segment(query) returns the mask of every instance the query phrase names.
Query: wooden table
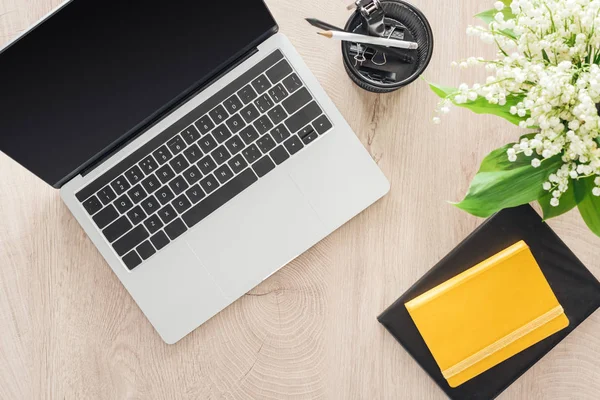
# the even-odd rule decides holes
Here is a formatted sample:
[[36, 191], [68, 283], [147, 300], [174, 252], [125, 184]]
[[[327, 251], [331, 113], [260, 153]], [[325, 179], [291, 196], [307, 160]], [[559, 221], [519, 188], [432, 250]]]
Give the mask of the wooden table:
[[[377, 322], [375, 317], [483, 221], [453, 208], [446, 200], [460, 200], [485, 153], [517, 137], [519, 130], [500, 120], [456, 109], [439, 127], [430, 123], [437, 100], [422, 80], [392, 95], [368, 94], [352, 84], [343, 70], [338, 43], [318, 38], [303, 18], [313, 16], [342, 26], [348, 15], [341, 0], [267, 0], [283, 32], [287, 34], [393, 185], [390, 194], [177, 344], [165, 346], [60, 199], [58, 193], [0, 153], [0, 399], [115, 399], [126, 398], [155, 399], [442, 399], [446, 397], [392, 337]], [[504, 393], [501, 399], [600, 399], [600, 313], [596, 313]], [[493, 48], [465, 35], [465, 26], [476, 21], [470, 17], [493, 3], [474, 0], [412, 0], [429, 18], [437, 39], [434, 57], [425, 75], [429, 80], [452, 84], [484, 78], [484, 71], [461, 73], [448, 67], [451, 61], [472, 55], [493, 55]], [[0, 0], [0, 42], [8, 41], [59, 4], [59, 0]], [[599, 239], [589, 233], [578, 214], [572, 213], [549, 223], [598, 278], [600, 276]]]

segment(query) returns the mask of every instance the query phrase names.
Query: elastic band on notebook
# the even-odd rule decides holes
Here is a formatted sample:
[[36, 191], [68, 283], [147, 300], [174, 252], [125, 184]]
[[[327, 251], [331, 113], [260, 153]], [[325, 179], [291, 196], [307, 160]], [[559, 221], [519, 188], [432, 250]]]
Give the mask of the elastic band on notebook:
[[447, 380], [471, 367], [491, 355], [495, 353], [519, 339], [523, 337], [549, 322], [564, 313], [563, 307], [559, 304], [558, 306], [506, 336], [502, 338], [478, 352], [455, 365], [441, 372]]

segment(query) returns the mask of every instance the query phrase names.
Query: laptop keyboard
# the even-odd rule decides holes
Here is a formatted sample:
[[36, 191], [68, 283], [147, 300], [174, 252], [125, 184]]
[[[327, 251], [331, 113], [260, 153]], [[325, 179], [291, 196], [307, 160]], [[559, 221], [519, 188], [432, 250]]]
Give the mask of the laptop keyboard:
[[332, 128], [332, 124], [280, 51], [275, 51], [171, 127], [160, 134], [76, 194], [76, 196], [116, 253], [131, 271], [205, 218]]

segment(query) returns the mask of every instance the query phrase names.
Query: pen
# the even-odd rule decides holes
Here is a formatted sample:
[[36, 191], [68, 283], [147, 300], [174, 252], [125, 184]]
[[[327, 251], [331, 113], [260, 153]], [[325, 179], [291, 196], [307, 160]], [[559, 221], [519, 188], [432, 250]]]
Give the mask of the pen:
[[[404, 53], [402, 50], [394, 48], [382, 46], [374, 45], [370, 45], [371, 48], [382, 53], [386, 53], [393, 56], [398, 57], [399, 60], [405, 63], [410, 64], [414, 63], [414, 58]], [[319, 20], [315, 18], [306, 18], [306, 21], [313, 26], [324, 30], [345, 32], [345, 30], [323, 21]]]
[[339, 40], [372, 45], [378, 45], [406, 49], [418, 49], [418, 43], [392, 39], [383, 38], [338, 31], [327, 31], [323, 32], [316, 32], [322, 36]]

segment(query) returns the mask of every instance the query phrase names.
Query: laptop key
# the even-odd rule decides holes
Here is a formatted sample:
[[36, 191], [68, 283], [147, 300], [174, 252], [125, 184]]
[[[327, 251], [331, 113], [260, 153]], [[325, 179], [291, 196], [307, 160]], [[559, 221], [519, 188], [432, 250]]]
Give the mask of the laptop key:
[[161, 184], [157, 177], [153, 174], [142, 181], [142, 186], [146, 191], [146, 192], [150, 194], [154, 192], [161, 187]]
[[220, 124], [226, 120], [228, 116], [228, 114], [222, 105], [218, 105], [216, 108], [209, 112], [209, 115], [216, 125]]
[[322, 116], [316, 119], [312, 124], [314, 128], [318, 133], [320, 135], [324, 134], [325, 133], [332, 128], [332, 125], [327, 116], [323, 115]]
[[283, 100], [289, 95], [284, 87], [281, 83], [276, 85], [276, 86], [269, 90], [269, 93], [272, 99], [277, 103], [278, 103]]
[[282, 143], [284, 141], [290, 137], [291, 135], [289, 131], [284, 124], [281, 124], [276, 127], [272, 129], [270, 133], [278, 144]]
[[183, 153], [185, 157], [186, 157], [189, 163], [192, 164], [196, 163], [203, 155], [202, 151], [200, 149], [196, 144], [192, 144], [191, 146], [186, 149]]
[[171, 240], [174, 240], [181, 235], [186, 231], [187, 231], [187, 228], [184, 223], [180, 218], [178, 218], [170, 224], [166, 226], [164, 230], [165, 232]]
[[300, 139], [299, 140], [298, 136], [294, 135], [284, 143], [284, 145], [288, 152], [292, 155], [296, 154], [297, 152], [301, 150], [304, 146]]
[[107, 240], [111, 243], [120, 237], [132, 228], [132, 224], [126, 216], [123, 216], [117, 220], [103, 230], [103, 233]]
[[244, 129], [240, 132], [240, 136], [247, 146], [248, 145], [252, 143], [260, 136], [256, 130], [251, 124]]
[[302, 83], [298, 77], [294, 72], [293, 74], [289, 76], [283, 80], [283, 84], [289, 93], [292, 93], [301, 87], [302, 87]]
[[216, 128], [212, 131], [212, 135], [216, 140], [219, 144], [221, 144], [232, 136], [231, 132], [225, 123]]
[[128, 217], [134, 226], [139, 224], [145, 220], [147, 216], [140, 206], [136, 206], [136, 207], [129, 211], [127, 214]]
[[306, 88], [303, 88], [298, 91], [282, 102], [283, 107], [284, 107], [287, 113], [291, 115], [300, 109], [312, 100], [312, 96], [311, 95]]
[[169, 202], [175, 197], [173, 193], [169, 188], [168, 186], [164, 186], [156, 192], [156, 196], [161, 204], [163, 205]]
[[322, 111], [315, 101], [313, 101], [293, 115], [286, 120], [285, 123], [290, 132], [294, 133], [298, 131], [305, 126], [322, 114]]
[[176, 136], [167, 142], [167, 145], [173, 155], [176, 155], [185, 149], [187, 146], [183, 140], [180, 135], [176, 135]]
[[129, 198], [133, 201], [134, 204], [137, 204], [147, 197], [147, 195], [142, 186], [138, 184], [128, 191]]
[[153, 156], [160, 165], [164, 164], [165, 163], [170, 160], [173, 156], [167, 148], [167, 147], [163, 145], [163, 146], [159, 147], [156, 151], [152, 153]]
[[253, 104], [249, 104], [243, 109], [240, 112], [247, 124], [251, 123], [260, 116], [260, 112], [257, 109]]
[[206, 134], [215, 127], [215, 125], [207, 114], [197, 121], [196, 120], [195, 125], [199, 130], [202, 135]]
[[131, 186], [127, 180], [122, 176], [120, 176], [120, 177], [116, 179], [110, 184], [116, 195], [118, 196], [122, 194], [131, 187]]
[[157, 250], [160, 250], [166, 246], [170, 243], [170, 241], [167, 236], [163, 231], [160, 231], [150, 238], [150, 240], [154, 246]]
[[142, 201], [140, 205], [148, 215], [150, 215], [157, 211], [160, 207], [160, 205], [158, 201], [155, 197], [156, 196], [150, 196]]
[[261, 113], [266, 113], [274, 104], [273, 102], [267, 93], [266, 93], [262, 95], [258, 97], [258, 98], [254, 103], [258, 109]]
[[156, 174], [159, 179], [164, 184], [168, 182], [173, 178], [175, 177], [175, 173], [169, 165], [165, 165], [159, 169]]
[[158, 167], [158, 165], [154, 158], [152, 156], [148, 156], [139, 163], [140, 167], [145, 174], [148, 175], [155, 171]]
[[104, 205], [108, 204], [113, 201], [116, 197], [116, 195], [112, 188], [110, 186], [106, 186], [97, 193], [98, 197], [100, 200]]
[[178, 176], [169, 183], [169, 185], [175, 196], [179, 195], [180, 194], [190, 186], [188, 184], [182, 176]]
[[277, 105], [276, 107], [271, 110], [267, 114], [274, 124], [278, 124], [285, 120], [287, 116], [287, 114], [281, 105]]
[[217, 147], [217, 143], [213, 137], [209, 134], [202, 138], [198, 143], [200, 147], [205, 154], [208, 153]]
[[248, 164], [242, 155], [238, 155], [228, 162], [228, 163], [234, 174], [237, 174], [246, 168]]
[[257, 145], [263, 153], [264, 154], [266, 154], [272, 150], [276, 145], [275, 141], [273, 140], [269, 134], [267, 134], [262, 137], [258, 139], [256, 143]]
[[232, 133], [236, 133], [240, 131], [246, 124], [242, 118], [239, 114], [236, 114], [226, 121], [226, 124], [229, 129]]
[[171, 205], [169, 204], [164, 207], [160, 210], [158, 211], [157, 215], [160, 217], [164, 224], [167, 224], [171, 222], [177, 215], [175, 211]]
[[144, 220], [144, 224], [146, 228], [149, 232], [151, 234], [153, 234], [164, 226], [163, 222], [161, 220], [158, 216], [159, 215], [153, 215], [145, 221]]
[[141, 181], [144, 177], [144, 175], [140, 168], [136, 165], [129, 170], [124, 174], [126, 178], [127, 178], [131, 185], [134, 185]]
[[142, 263], [142, 259], [140, 257], [135, 251], [132, 251], [122, 258], [122, 259], [124, 263], [129, 270], [133, 270], [134, 269]]
[[227, 165], [224, 165], [215, 171], [215, 175], [220, 182], [222, 184], [232, 178], [234, 174], [231, 170]]
[[109, 205], [95, 215], [94, 215], [93, 219], [99, 229], [103, 229], [120, 216], [118, 212], [113, 205]]
[[118, 211], [122, 214], [123, 214], [133, 207], [133, 204], [129, 198], [124, 193], [124, 195], [117, 199], [114, 204]]
[[244, 147], [245, 145], [241, 138], [237, 135], [235, 135], [225, 143], [225, 145], [231, 154], [234, 155], [241, 151]]
[[196, 185], [192, 186], [186, 193], [186, 194], [192, 203], [195, 204], [201, 200], [205, 197], [205, 195], [203, 191], [197, 183]]
[[301, 138], [304, 144], [307, 145], [314, 141], [314, 140], [318, 138], [318, 134], [316, 131], [312, 130], [309, 133]]
[[248, 147], [242, 151], [242, 153], [248, 163], [251, 164], [257, 160], [262, 156], [261, 152], [255, 144], [253, 144]]
[[183, 131], [182, 130], [181, 134], [183, 138], [188, 145], [191, 145], [198, 140], [201, 136], [197, 128], [193, 125], [190, 126]]
[[179, 214], [181, 214], [191, 207], [191, 203], [190, 202], [184, 194], [183, 194], [177, 198], [171, 203], [172, 205]]
[[269, 153], [274, 162], [278, 165], [282, 164], [285, 161], [290, 157], [285, 148], [281, 145], [279, 146]]
[[255, 163], [252, 167], [254, 171], [258, 176], [258, 177], [262, 177], [264, 176], [275, 168], [275, 165], [269, 156], [265, 156]]
[[261, 135], [273, 128], [273, 124], [270, 119], [266, 116], [262, 116], [254, 122], [254, 126], [258, 132]]
[[243, 101], [244, 104], [247, 104], [254, 100], [258, 95], [252, 87], [251, 85], [246, 85], [245, 87], [240, 90], [237, 94], [239, 98]]
[[199, 183], [206, 194], [210, 194], [211, 193], [219, 187], [219, 184], [216, 178], [211, 174], [205, 178]]
[[192, 185], [198, 181], [202, 177], [202, 173], [199, 170], [195, 165], [193, 165], [182, 174], [185, 179], [189, 185]]
[[156, 251], [150, 242], [150, 241], [146, 240], [136, 248], [136, 250], [140, 257], [144, 260], [146, 260], [156, 253]]
[[293, 72], [292, 68], [286, 60], [282, 60], [274, 66], [267, 71], [266, 74], [271, 82], [276, 83], [280, 81], [292, 72]]
[[217, 168], [217, 166], [214, 160], [208, 155], [205, 157], [197, 164], [201, 171], [204, 175], [207, 175], [215, 169]]
[[176, 175], [177, 174], [178, 174], [185, 170], [189, 165], [189, 164], [185, 157], [181, 154], [171, 160], [169, 164], [173, 169]]
[[231, 158], [231, 155], [224, 145], [223, 145], [211, 152], [211, 155], [217, 164], [220, 165], [222, 164]]
[[261, 75], [251, 82], [252, 86], [256, 91], [259, 94], [261, 94], [268, 90], [271, 86], [271, 82], [267, 79], [265, 75]]
[[182, 218], [186, 225], [191, 228], [192, 227], [225, 204], [258, 180], [258, 179], [254, 173], [250, 168], [248, 168], [240, 174], [232, 179], [226, 184], [204, 200], [194, 206], [183, 215]]
[[238, 97], [234, 94], [224, 102], [224, 105], [226, 109], [230, 114], [234, 114], [242, 108], [243, 106], [242, 102], [240, 101]]
[[149, 237], [149, 234], [143, 225], [139, 225], [112, 244], [113, 248], [120, 257], [127, 253], [133, 249], [143, 241]]
[[84, 208], [85, 208], [89, 215], [93, 215], [97, 212], [101, 210], [103, 206], [102, 204], [95, 195], [94, 195], [84, 202], [83, 203]]

